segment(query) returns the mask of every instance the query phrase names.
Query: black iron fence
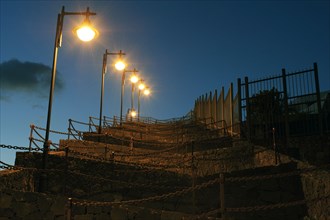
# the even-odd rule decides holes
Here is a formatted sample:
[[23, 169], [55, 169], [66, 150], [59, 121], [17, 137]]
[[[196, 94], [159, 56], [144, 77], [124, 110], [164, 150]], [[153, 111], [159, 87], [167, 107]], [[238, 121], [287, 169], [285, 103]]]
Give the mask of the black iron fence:
[[199, 97], [195, 102], [194, 112], [197, 119], [206, 118], [210, 118], [216, 121], [219, 119], [224, 120], [231, 128], [231, 130], [243, 137], [265, 145], [273, 145], [274, 138], [279, 141], [278, 145], [286, 144], [289, 137], [322, 134], [330, 131], [330, 92], [320, 92], [317, 63], [313, 63], [313, 67], [304, 70], [292, 72], [288, 72], [284, 68], [280, 74], [262, 79], [250, 81], [248, 77], [236, 80], [238, 84], [236, 96], [234, 93], [232, 83], [226, 97], [223, 88], [218, 98], [216, 90], [213, 97], [212, 94]]

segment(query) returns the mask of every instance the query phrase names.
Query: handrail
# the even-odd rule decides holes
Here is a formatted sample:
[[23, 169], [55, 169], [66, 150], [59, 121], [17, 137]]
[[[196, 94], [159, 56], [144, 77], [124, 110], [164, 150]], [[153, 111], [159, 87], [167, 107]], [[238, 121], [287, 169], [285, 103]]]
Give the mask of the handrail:
[[[46, 129], [36, 126], [33, 124], [30, 125], [31, 131], [30, 129], [29, 144], [29, 152], [33, 151], [32, 150], [32, 144], [38, 148], [38, 149], [42, 149], [44, 147], [40, 147], [36, 142], [37, 141], [43, 143], [44, 143], [45, 139], [37, 130], [37, 129], [42, 130], [46, 130]], [[49, 139], [49, 145], [56, 149], [58, 149], [58, 144], [56, 143], [52, 143]], [[50, 132], [60, 134], [66, 134], [68, 133], [59, 132], [52, 130], [50, 130]], [[37, 136], [41, 139], [35, 138], [34, 138], [33, 134], [37, 134]]]

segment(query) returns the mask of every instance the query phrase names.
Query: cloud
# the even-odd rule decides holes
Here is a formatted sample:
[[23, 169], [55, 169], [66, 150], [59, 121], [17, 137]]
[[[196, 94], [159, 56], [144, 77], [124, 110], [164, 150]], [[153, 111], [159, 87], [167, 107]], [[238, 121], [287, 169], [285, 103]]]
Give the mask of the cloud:
[[[41, 63], [27, 62], [22, 62], [16, 59], [11, 60], [7, 61], [0, 64], [0, 78], [1, 88], [8, 92], [34, 92], [39, 94], [39, 97], [48, 97], [46, 94], [48, 93], [50, 85], [51, 73], [51, 67], [48, 66]], [[63, 82], [57, 73], [56, 80], [56, 90], [61, 90], [63, 87]], [[3, 97], [0, 98], [3, 99]]]

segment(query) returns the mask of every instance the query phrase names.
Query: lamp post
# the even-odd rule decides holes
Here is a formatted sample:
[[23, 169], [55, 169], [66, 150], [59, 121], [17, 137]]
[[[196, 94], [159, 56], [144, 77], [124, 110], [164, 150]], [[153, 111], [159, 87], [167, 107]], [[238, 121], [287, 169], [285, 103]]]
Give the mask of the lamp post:
[[[75, 34], [77, 35], [79, 39], [86, 42], [91, 40], [99, 34], [96, 29], [90, 27], [89, 16], [97, 14], [93, 12], [90, 12], [88, 6], [86, 12], [65, 12], [63, 5], [61, 12], [58, 14], [55, 39], [53, 58], [52, 72], [50, 90], [48, 109], [46, 129], [45, 138], [43, 148], [42, 169], [47, 169], [47, 161], [50, 144], [49, 137], [51, 117], [52, 108], [52, 104], [56, 75], [56, 68], [57, 62], [58, 50], [61, 46], [62, 40], [62, 33], [64, 17], [66, 15], [82, 15], [86, 16], [86, 17], [82, 25], [74, 29]], [[39, 191], [46, 191], [46, 185], [47, 177], [45, 173], [43, 173], [40, 179], [40, 186]]]
[[142, 92], [145, 88], [145, 84], [143, 79], [142, 78], [139, 82], [138, 89], [138, 113], [137, 111], [138, 120], [139, 122], [140, 116], [140, 102], [141, 90]]
[[131, 110], [135, 109], [134, 108], [134, 97], [135, 85], [139, 80], [139, 78], [134, 74], [133, 73], [130, 79], [130, 80], [132, 84], [131, 99]]
[[149, 87], [145, 86], [143, 90], [142, 91], [139, 87], [138, 100], [138, 120], [139, 122], [140, 114], [140, 100], [141, 92], [143, 92], [143, 95], [148, 96], [150, 93], [150, 91]]
[[100, 112], [99, 123], [98, 134], [101, 134], [102, 128], [102, 113], [103, 105], [104, 87], [104, 76], [106, 71], [107, 61], [107, 56], [110, 55], [118, 55], [119, 57], [119, 61], [118, 59], [115, 65], [115, 66], [117, 70], [124, 70], [125, 66], [125, 64], [121, 59], [122, 56], [126, 54], [121, 51], [121, 50], [118, 52], [108, 52], [107, 48], [103, 56], [102, 76], [101, 85], [101, 89], [100, 108]]
[[120, 112], [120, 126], [122, 126], [122, 120], [123, 104], [124, 88], [125, 80], [125, 74], [128, 72], [132, 72], [134, 76], [137, 72], [139, 72], [138, 70], [134, 68], [133, 70], [128, 70], [124, 69], [122, 75], [121, 90], [121, 97]]

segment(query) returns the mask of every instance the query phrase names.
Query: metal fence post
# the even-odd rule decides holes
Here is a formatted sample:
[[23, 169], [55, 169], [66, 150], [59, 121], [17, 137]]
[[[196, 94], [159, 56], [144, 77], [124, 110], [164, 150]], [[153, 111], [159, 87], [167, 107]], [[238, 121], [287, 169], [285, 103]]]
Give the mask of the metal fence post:
[[68, 132], [68, 140], [70, 140], [71, 130], [71, 119], [67, 120], [69, 121]]
[[241, 80], [242, 79], [238, 78], [237, 83], [238, 87], [237, 85], [238, 101], [238, 115], [239, 119], [238, 117], [239, 123], [239, 135], [241, 139], [242, 137], [242, 110], [241, 95]]
[[225, 95], [224, 91], [224, 87], [222, 85], [221, 94], [221, 100], [220, 100], [222, 108], [221, 110], [223, 111], [221, 111], [222, 115], [221, 114], [222, 122], [222, 127], [226, 129], [224, 131], [228, 128], [225, 128], [225, 117], [224, 112], [225, 114], [224, 99]]
[[314, 72], [315, 84], [317, 100], [318, 115], [319, 125], [319, 130], [321, 137], [323, 134], [323, 127], [322, 114], [321, 105], [320, 90], [319, 83], [318, 72], [318, 68], [317, 63], [315, 63], [313, 64], [314, 68]]
[[212, 101], [213, 101], [212, 99], [213, 95], [212, 97], [212, 92], [211, 90], [209, 94], [208, 105], [208, 116], [210, 119], [209, 123], [207, 125], [208, 128], [209, 126], [212, 122], [213, 113], [212, 108]]
[[91, 115], [89, 118], [89, 132], [92, 132], [92, 125], [91, 127], [92, 122]]
[[233, 83], [231, 83], [230, 86], [230, 122], [231, 136], [233, 136], [233, 123], [234, 117], [233, 119], [234, 114], [233, 101]]
[[245, 94], [246, 98], [245, 96], [246, 104], [246, 118], [247, 134], [247, 138], [250, 142], [251, 140], [251, 116], [250, 107], [249, 92], [249, 88], [248, 77], [245, 77]]
[[282, 72], [282, 81], [283, 85], [284, 101], [285, 115], [284, 113], [285, 130], [285, 140], [284, 138], [286, 149], [288, 148], [289, 138], [290, 140], [289, 120], [289, 117], [288, 102], [287, 82], [286, 79], [286, 71], [283, 67]]
[[32, 146], [33, 136], [33, 131], [35, 126], [33, 125], [35, 124], [31, 124], [30, 126], [31, 130], [30, 129], [29, 143], [29, 152], [33, 151], [32, 150]]
[[66, 220], [70, 220], [73, 219], [72, 216], [72, 198], [68, 198], [67, 206], [66, 215]]

